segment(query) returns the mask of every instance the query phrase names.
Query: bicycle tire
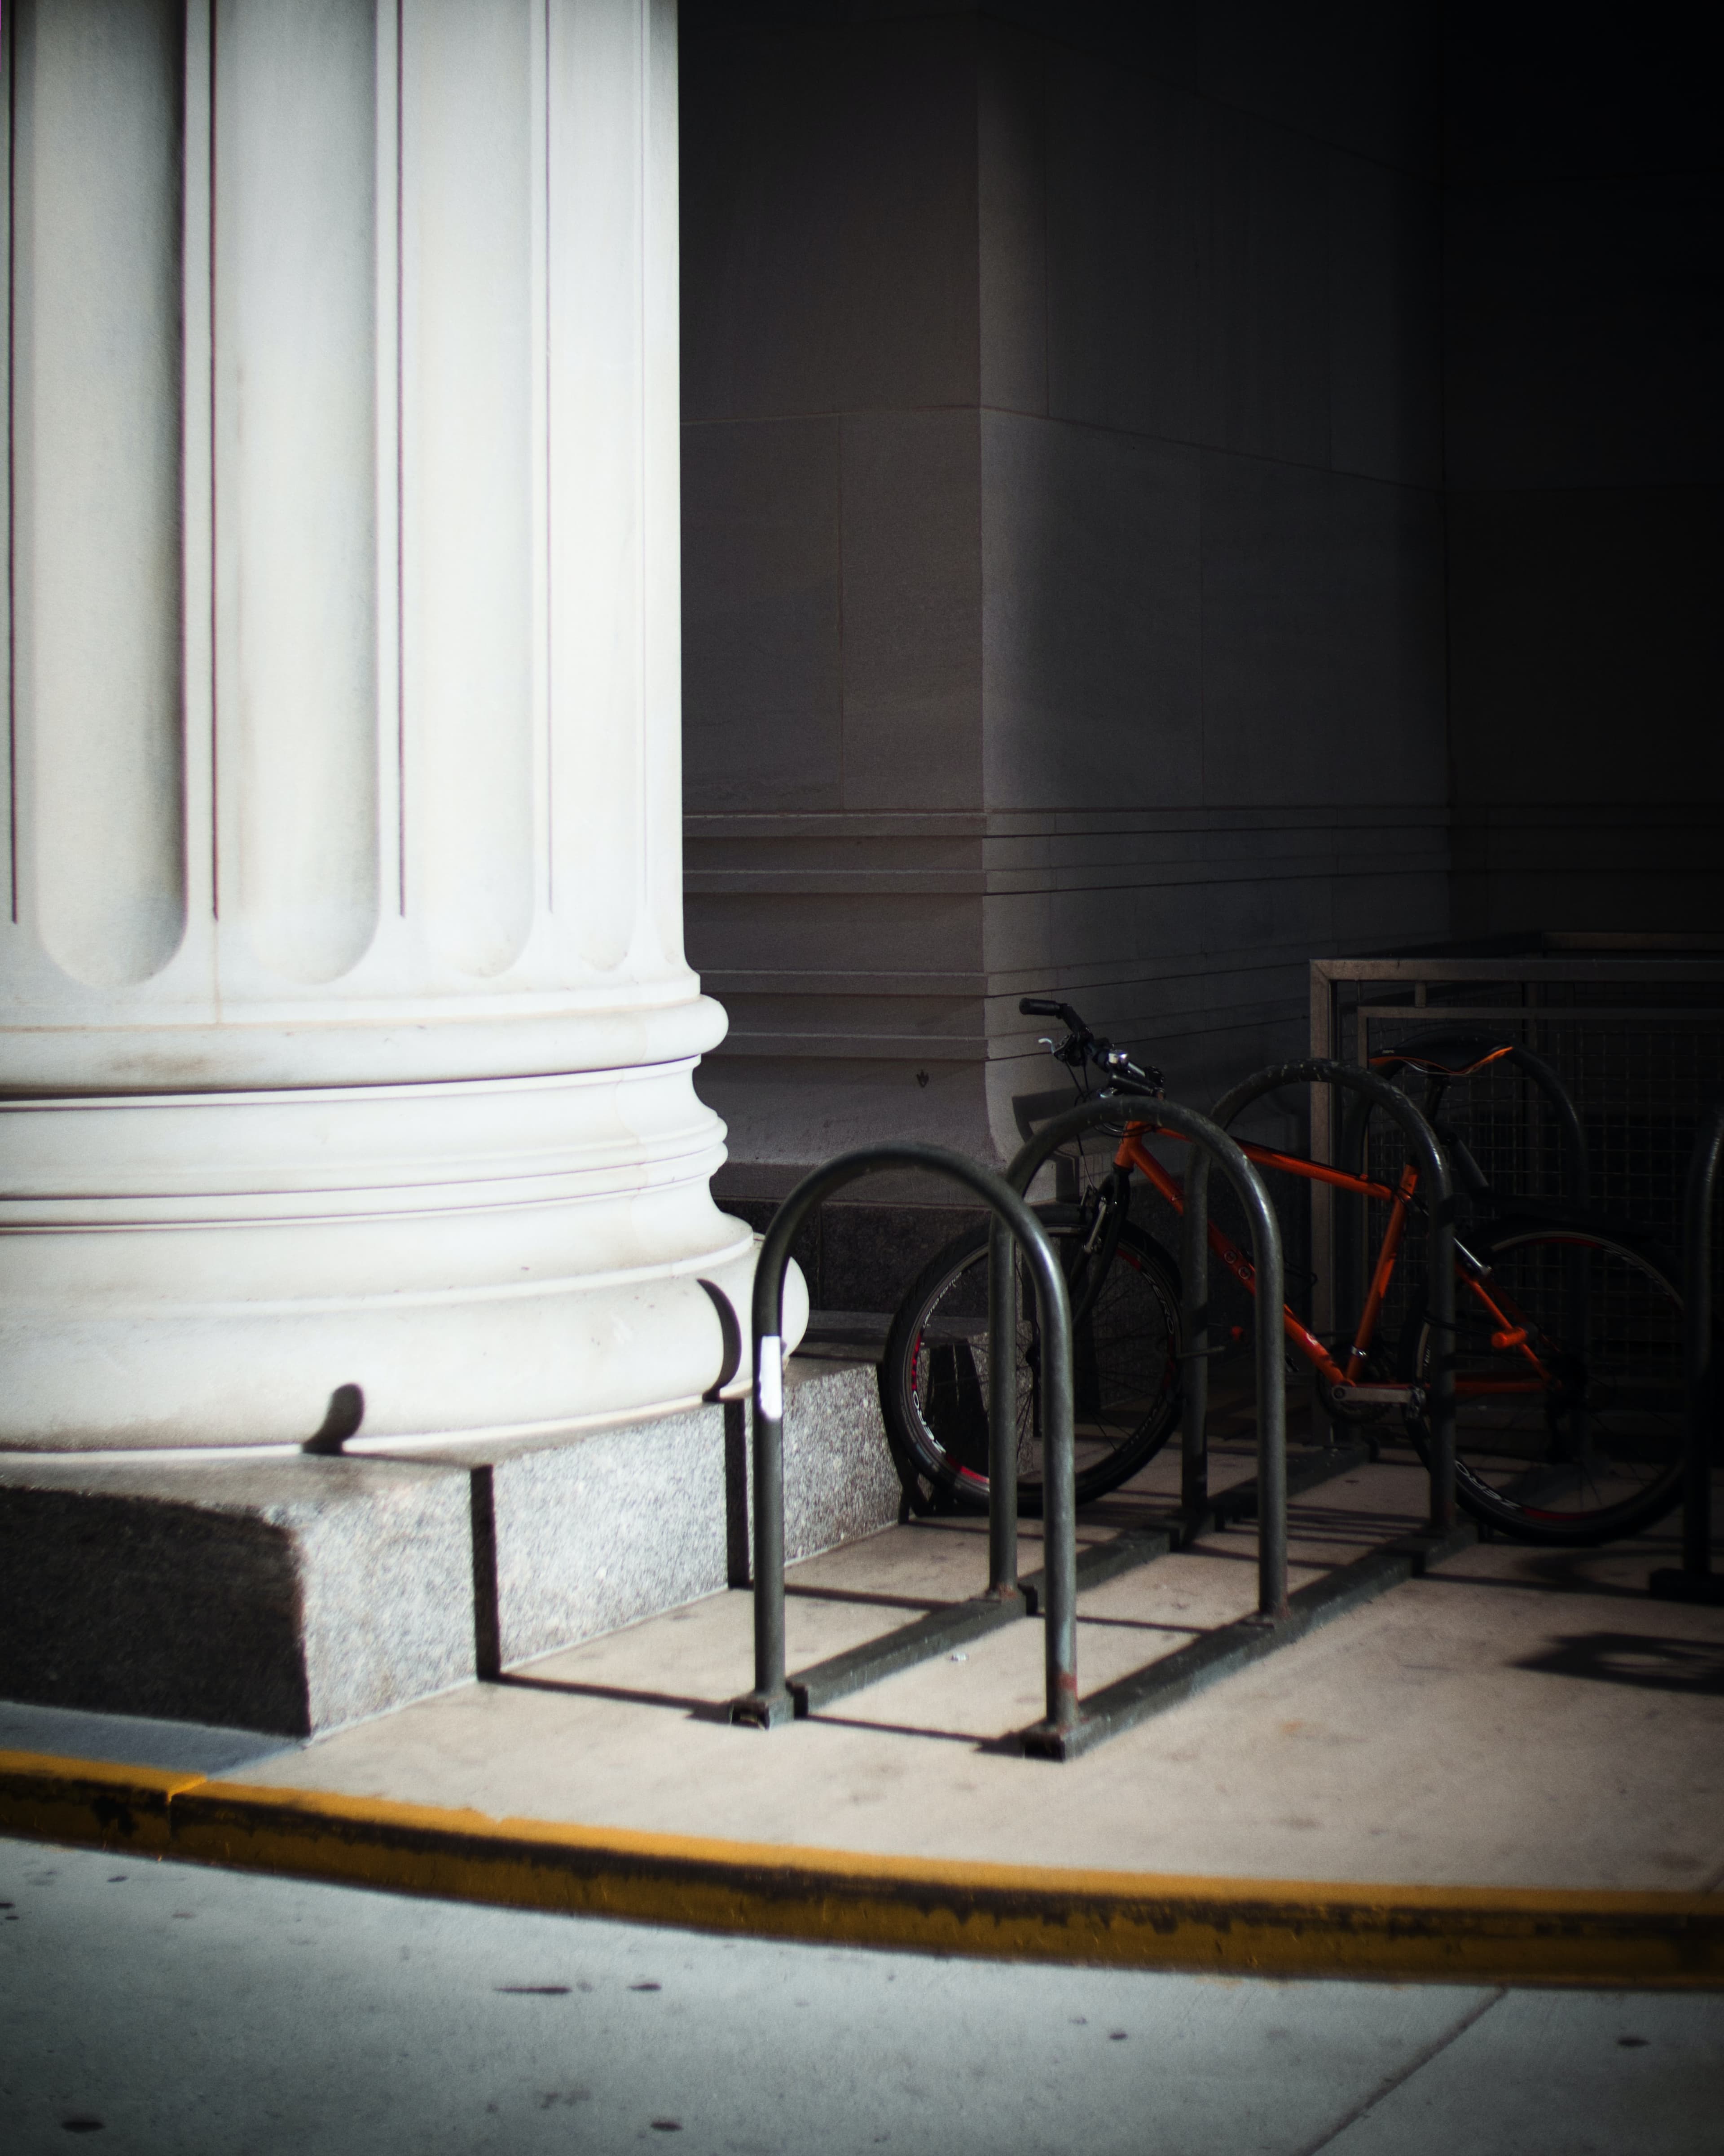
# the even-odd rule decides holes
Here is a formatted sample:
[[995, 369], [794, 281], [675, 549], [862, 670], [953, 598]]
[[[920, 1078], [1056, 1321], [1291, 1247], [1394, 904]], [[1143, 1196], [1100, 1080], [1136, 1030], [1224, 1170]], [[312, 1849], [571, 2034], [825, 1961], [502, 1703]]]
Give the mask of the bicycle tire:
[[[1573, 1224], [1520, 1228], [1497, 1237], [1486, 1251], [1491, 1286], [1526, 1322], [1527, 1346], [1497, 1329], [1461, 1276], [1456, 1276], [1456, 1498], [1469, 1515], [1516, 1540], [1552, 1546], [1592, 1546], [1644, 1530], [1680, 1502], [1686, 1430], [1682, 1298], [1657, 1258], [1619, 1234]], [[1423, 1306], [1409, 1312], [1400, 1355], [1403, 1380], [1428, 1384], [1432, 1333]], [[1408, 1420], [1414, 1444], [1429, 1465], [1429, 1424], [1419, 1416]]]
[[[1121, 1228], [1116, 1256], [1100, 1283], [1086, 1280], [1082, 1227], [1071, 1224], [1070, 1209], [1037, 1208], [1049, 1228], [1074, 1304], [1074, 1361], [1077, 1502], [1088, 1502], [1130, 1478], [1162, 1447], [1177, 1419], [1179, 1403], [1180, 1294], [1177, 1267], [1159, 1245], [1129, 1224]], [[960, 1510], [984, 1511], [988, 1499], [987, 1403], [987, 1229], [985, 1225], [953, 1240], [931, 1260], [898, 1306], [879, 1376], [886, 1435], [907, 1488], [920, 1476]], [[1039, 1341], [1032, 1291], [1020, 1260], [1018, 1270], [1018, 1504], [1023, 1516], [1040, 1517], [1043, 1490], [1036, 1467]]]

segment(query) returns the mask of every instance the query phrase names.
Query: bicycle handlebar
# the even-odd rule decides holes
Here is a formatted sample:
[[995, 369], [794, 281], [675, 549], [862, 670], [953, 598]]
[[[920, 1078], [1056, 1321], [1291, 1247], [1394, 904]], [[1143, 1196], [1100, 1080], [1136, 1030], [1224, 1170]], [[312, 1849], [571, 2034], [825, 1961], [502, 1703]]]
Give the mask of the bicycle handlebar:
[[1023, 1015], [1056, 1017], [1067, 1029], [1067, 1040], [1052, 1047], [1055, 1058], [1077, 1071], [1091, 1060], [1106, 1072], [1114, 1090], [1131, 1093], [1140, 1091], [1152, 1096], [1160, 1095], [1162, 1084], [1162, 1074], [1157, 1069], [1140, 1067], [1107, 1039], [1093, 1034], [1080, 1014], [1069, 1004], [1049, 998], [1021, 998], [1018, 1009]]

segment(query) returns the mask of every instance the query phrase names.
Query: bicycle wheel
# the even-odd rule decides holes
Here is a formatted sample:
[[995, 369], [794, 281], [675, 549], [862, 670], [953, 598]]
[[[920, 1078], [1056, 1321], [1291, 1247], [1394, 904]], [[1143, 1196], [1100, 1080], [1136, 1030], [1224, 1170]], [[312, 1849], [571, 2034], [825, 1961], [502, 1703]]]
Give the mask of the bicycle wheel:
[[[1524, 1542], [1575, 1546], [1598, 1543], [1644, 1530], [1680, 1502], [1686, 1430], [1682, 1299], [1655, 1260], [1614, 1236], [1579, 1227], [1522, 1229], [1501, 1237], [1488, 1250], [1489, 1275], [1476, 1286], [1456, 1275], [1456, 1493], [1459, 1504], [1475, 1518]], [[1429, 1383], [1431, 1334], [1422, 1308], [1411, 1313], [1403, 1345], [1402, 1376], [1414, 1383]], [[1420, 1419], [1411, 1425], [1420, 1454], [1429, 1460], [1428, 1425]]]
[[[1152, 1240], [1128, 1224], [1122, 1227], [1116, 1258], [1100, 1283], [1088, 1280], [1081, 1227], [1049, 1226], [1073, 1305], [1076, 1496], [1084, 1503], [1124, 1482], [1158, 1450], [1178, 1419], [1181, 1296], [1173, 1263]], [[916, 1281], [895, 1316], [880, 1374], [885, 1431], [901, 1469], [925, 1478], [966, 1509], [984, 1510], [988, 1501], [988, 1229], [984, 1226], [957, 1239], [935, 1256]], [[1018, 1447], [1019, 1508], [1026, 1517], [1040, 1516], [1039, 1335], [1034, 1315], [1034, 1291], [1020, 1259], [1018, 1267]]]

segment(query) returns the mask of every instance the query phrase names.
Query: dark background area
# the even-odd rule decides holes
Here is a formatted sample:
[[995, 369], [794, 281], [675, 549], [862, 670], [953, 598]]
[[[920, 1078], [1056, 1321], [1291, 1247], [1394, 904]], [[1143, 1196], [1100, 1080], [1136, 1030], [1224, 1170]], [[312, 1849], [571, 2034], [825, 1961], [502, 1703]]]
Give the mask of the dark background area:
[[[700, 1081], [732, 1132], [721, 1195], [763, 1211], [808, 1163], [864, 1139], [915, 1135], [1000, 1158], [1018, 1142], [1017, 1104], [1049, 1081], [1018, 996], [1056, 992], [1164, 1066], [1176, 1095], [1201, 1106], [1249, 1068], [1304, 1049], [1308, 959], [1444, 938], [1541, 930], [1724, 930], [1720, 590], [1724, 562], [1724, 291], [1717, 18], [1695, 8], [1399, 4], [782, 5], [685, 0], [682, 12], [685, 775], [689, 950], [733, 1025]], [[829, 1234], [819, 1276], [849, 1298], [897, 1230], [858, 1218], [854, 1264]]]

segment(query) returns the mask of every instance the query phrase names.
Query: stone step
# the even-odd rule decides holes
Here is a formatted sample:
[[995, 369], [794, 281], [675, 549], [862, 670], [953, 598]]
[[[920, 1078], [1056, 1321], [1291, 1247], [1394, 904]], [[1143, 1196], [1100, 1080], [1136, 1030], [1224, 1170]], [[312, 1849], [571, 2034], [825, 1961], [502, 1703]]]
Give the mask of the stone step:
[[[419, 1451], [136, 1463], [13, 1454], [0, 1459], [0, 1696], [34, 1704], [219, 1724], [299, 1737], [340, 1727], [742, 1583], [748, 1578], [747, 1402], [716, 1401], [678, 1415], [566, 1435]], [[895, 1521], [901, 1496], [880, 1423], [875, 1372], [869, 1363], [793, 1358], [786, 1373], [786, 1542], [789, 1558], [807, 1556]]]

